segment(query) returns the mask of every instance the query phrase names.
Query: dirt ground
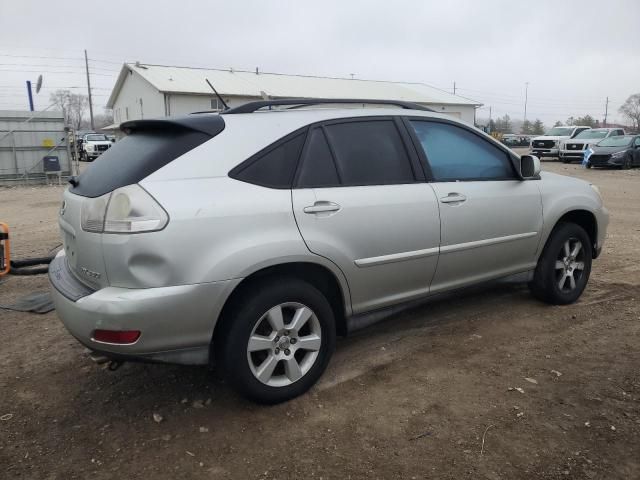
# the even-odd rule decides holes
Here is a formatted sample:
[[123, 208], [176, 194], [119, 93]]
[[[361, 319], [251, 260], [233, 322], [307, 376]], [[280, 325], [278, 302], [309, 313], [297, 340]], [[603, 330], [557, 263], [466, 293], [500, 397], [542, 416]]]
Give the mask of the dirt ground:
[[[208, 369], [157, 365], [127, 364], [113, 373], [89, 361], [83, 348], [66, 332], [54, 313], [40, 315], [0, 311], [0, 478], [59, 479], [151, 478], [155, 479], [286, 478], [345, 479], [349, 478], [626, 479], [640, 478], [640, 175], [640, 170], [620, 171], [584, 170], [577, 166], [544, 161], [544, 169], [585, 178], [599, 185], [612, 216], [604, 253], [595, 263], [589, 286], [578, 303], [560, 308], [536, 302], [522, 285], [500, 285], [460, 294], [404, 313], [339, 342], [337, 352], [320, 384], [305, 396], [275, 407], [256, 406], [238, 397]], [[62, 188], [56, 187], [0, 188], [0, 220], [12, 225], [14, 258], [45, 255], [58, 244], [56, 217]], [[47, 289], [47, 277], [10, 277], [0, 285], [0, 304], [6, 304], [30, 292]], [[154, 422], [153, 413], [163, 416], [161, 423]]]

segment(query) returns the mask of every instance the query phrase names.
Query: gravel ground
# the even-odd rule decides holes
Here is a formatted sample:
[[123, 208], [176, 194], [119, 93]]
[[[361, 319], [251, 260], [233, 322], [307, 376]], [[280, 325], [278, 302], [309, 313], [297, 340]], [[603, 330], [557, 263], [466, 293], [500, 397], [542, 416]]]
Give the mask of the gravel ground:
[[[82, 347], [65, 331], [54, 313], [39, 315], [0, 311], [0, 470], [2, 478], [60, 479], [152, 478], [156, 479], [267, 478], [488, 478], [553, 478], [626, 479], [640, 477], [640, 171], [585, 170], [577, 166], [544, 161], [543, 169], [585, 178], [599, 185], [612, 216], [604, 253], [595, 263], [590, 283], [581, 300], [572, 306], [547, 306], [532, 299], [525, 286], [504, 284], [472, 290], [413, 309], [339, 342], [337, 352], [320, 384], [306, 395], [281, 406], [261, 407], [242, 400], [206, 368], [127, 364], [113, 373], [88, 361]], [[62, 187], [0, 188], [0, 220], [12, 225], [14, 258], [45, 255], [59, 243], [55, 221]], [[6, 304], [30, 292], [47, 289], [46, 277], [10, 277], [0, 285], [0, 303]]]

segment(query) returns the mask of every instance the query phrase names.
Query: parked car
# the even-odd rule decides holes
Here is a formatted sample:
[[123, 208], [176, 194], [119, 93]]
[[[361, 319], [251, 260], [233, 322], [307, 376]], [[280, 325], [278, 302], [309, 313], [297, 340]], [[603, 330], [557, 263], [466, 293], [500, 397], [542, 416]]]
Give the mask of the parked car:
[[592, 148], [593, 152], [588, 158], [587, 168], [596, 167], [619, 167], [624, 169], [628, 169], [635, 166], [640, 166], [640, 135], [627, 135], [623, 136], [614, 136], [604, 139]]
[[574, 137], [580, 133], [591, 128], [588, 126], [558, 126], [552, 128], [542, 136], [539, 136], [532, 139], [531, 144], [531, 149], [532, 155], [536, 155], [540, 158], [547, 157], [552, 157], [559, 158], [559, 150], [560, 142]]
[[518, 135], [514, 134], [504, 134], [502, 137], [501, 142], [510, 147], [526, 147], [530, 146], [532, 136], [523, 134]]
[[93, 161], [112, 146], [112, 143], [107, 136], [103, 134], [90, 133], [83, 136], [80, 153], [80, 160], [85, 161]]
[[574, 160], [583, 161], [585, 150], [604, 139], [613, 136], [625, 136], [624, 130], [619, 128], [597, 128], [583, 131], [571, 139], [567, 140], [561, 141], [560, 146], [560, 158], [563, 163], [569, 163]]
[[274, 403], [293, 398], [309, 389], [325, 370], [335, 346], [336, 337], [371, 323], [383, 312], [428, 296], [516, 274], [526, 276], [534, 296], [551, 304], [569, 304], [580, 297], [589, 279], [592, 259], [600, 255], [609, 218], [596, 187], [582, 180], [541, 171], [537, 157], [518, 155], [474, 127], [414, 104], [344, 99], [338, 103], [381, 103], [390, 108], [308, 108], [323, 100], [274, 100], [248, 103], [220, 114], [203, 113], [171, 118], [125, 122], [122, 127], [128, 134], [82, 173], [65, 193], [59, 218], [64, 247], [51, 264], [49, 272], [57, 313], [72, 335], [101, 358], [194, 364], [215, 364], [231, 385], [244, 395], [259, 402]]

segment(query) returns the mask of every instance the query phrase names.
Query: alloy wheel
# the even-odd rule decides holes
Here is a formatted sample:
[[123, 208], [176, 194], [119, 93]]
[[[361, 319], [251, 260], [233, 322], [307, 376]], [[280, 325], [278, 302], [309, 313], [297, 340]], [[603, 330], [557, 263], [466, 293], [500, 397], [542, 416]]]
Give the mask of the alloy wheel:
[[261, 316], [254, 326], [248, 341], [246, 351], [250, 369], [255, 378], [264, 384], [274, 387], [282, 387], [287, 386], [301, 379], [313, 366], [318, 358], [320, 348], [322, 344], [322, 332], [319, 320], [314, 312], [308, 307], [300, 303], [288, 302], [274, 306]]
[[572, 237], [565, 241], [559, 253], [555, 263], [555, 269], [557, 285], [561, 292], [566, 293], [573, 291], [584, 274], [585, 267], [583, 246], [581, 241], [576, 238]]

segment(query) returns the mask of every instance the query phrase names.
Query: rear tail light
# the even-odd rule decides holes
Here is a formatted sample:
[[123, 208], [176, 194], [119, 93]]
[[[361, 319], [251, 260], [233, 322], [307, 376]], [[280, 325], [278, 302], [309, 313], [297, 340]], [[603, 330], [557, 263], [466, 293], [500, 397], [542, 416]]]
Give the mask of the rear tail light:
[[107, 330], [99, 329], [93, 332], [93, 340], [97, 342], [116, 344], [133, 344], [139, 339], [141, 332], [136, 330], [128, 331]]
[[99, 233], [136, 233], [156, 231], [163, 229], [168, 222], [168, 215], [155, 199], [140, 186], [135, 184], [117, 189], [110, 193], [99, 197], [84, 199], [82, 206], [81, 224], [84, 231]]

